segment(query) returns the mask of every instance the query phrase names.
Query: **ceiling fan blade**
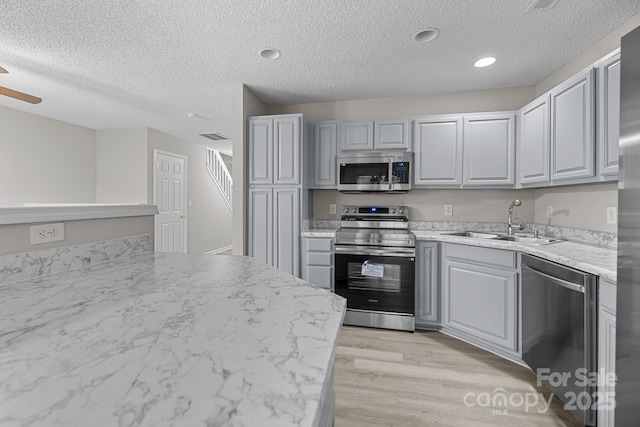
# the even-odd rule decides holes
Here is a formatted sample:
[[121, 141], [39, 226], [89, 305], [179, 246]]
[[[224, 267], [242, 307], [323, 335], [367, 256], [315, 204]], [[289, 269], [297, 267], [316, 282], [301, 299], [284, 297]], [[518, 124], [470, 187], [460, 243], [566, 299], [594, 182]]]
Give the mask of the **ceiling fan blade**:
[[1, 66], [0, 67], [0, 73], [8, 73], [8, 71]]
[[37, 104], [43, 101], [42, 99], [22, 92], [17, 91], [1, 86], [0, 87], [0, 95], [4, 95], [10, 97], [33, 104]]

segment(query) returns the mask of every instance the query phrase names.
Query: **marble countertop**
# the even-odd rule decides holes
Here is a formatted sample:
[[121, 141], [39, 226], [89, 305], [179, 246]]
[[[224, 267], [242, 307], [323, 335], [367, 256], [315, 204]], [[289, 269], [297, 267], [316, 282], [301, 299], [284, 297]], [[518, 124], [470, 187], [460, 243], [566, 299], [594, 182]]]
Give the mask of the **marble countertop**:
[[[617, 276], [617, 250], [605, 247], [565, 241], [542, 246], [536, 246], [512, 242], [447, 235], [452, 231], [443, 231], [421, 230], [411, 229], [417, 240], [425, 240], [438, 241], [499, 249], [512, 250], [536, 256], [593, 274], [615, 283]], [[334, 238], [336, 229], [311, 229], [302, 233], [302, 237], [315, 237]]]
[[317, 426], [325, 393], [330, 386], [332, 365], [345, 307], [345, 299], [247, 257], [152, 253], [0, 286], [0, 425], [95, 426]]

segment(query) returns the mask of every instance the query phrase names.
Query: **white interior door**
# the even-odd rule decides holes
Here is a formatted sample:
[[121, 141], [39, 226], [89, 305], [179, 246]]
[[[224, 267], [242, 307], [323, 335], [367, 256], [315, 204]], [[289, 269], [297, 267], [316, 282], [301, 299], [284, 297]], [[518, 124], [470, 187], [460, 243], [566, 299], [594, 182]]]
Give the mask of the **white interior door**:
[[155, 252], [186, 252], [186, 235], [185, 200], [186, 158], [176, 154], [154, 150], [154, 162], [155, 166], [154, 181], [154, 203], [158, 208], [159, 213], [155, 219]]

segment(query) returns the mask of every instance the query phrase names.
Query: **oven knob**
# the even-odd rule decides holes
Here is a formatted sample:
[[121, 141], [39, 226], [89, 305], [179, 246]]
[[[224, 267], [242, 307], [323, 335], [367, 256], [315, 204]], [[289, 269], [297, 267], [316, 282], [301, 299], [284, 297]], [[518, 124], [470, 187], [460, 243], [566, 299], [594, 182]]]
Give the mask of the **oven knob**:
[[398, 208], [398, 214], [403, 215], [405, 212], [404, 208]]
[[343, 212], [344, 214], [348, 214], [349, 212], [349, 208], [347, 207], [343, 207]]
[[356, 208], [351, 208], [351, 213], [354, 214], [356, 213]]
[[391, 208], [390, 211], [391, 214], [395, 214], [396, 212], [395, 208]]

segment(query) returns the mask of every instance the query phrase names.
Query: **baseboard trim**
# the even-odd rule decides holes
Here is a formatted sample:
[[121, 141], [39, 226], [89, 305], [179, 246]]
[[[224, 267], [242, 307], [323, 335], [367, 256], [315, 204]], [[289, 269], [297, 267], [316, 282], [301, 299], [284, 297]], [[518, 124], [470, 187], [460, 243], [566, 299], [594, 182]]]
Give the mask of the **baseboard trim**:
[[234, 246], [231, 245], [227, 246], [220, 248], [207, 252], [205, 253], [208, 254], [218, 254], [232, 249], [233, 247]]

